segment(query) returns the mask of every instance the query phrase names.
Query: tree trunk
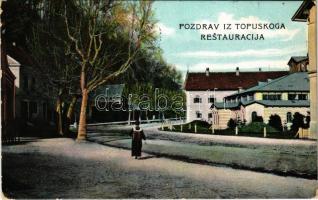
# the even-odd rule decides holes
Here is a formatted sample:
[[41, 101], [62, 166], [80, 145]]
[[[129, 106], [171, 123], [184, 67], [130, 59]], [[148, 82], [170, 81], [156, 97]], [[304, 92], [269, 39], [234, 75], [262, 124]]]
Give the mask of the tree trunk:
[[70, 132], [69, 129], [70, 123], [71, 125], [73, 115], [75, 108], [75, 107], [77, 100], [77, 96], [73, 96], [70, 103], [68, 108], [66, 117], [65, 128], [64, 132], [67, 134], [71, 133]]
[[85, 87], [83, 90], [82, 88], [82, 98], [80, 114], [79, 124], [77, 140], [85, 140], [86, 138], [86, 114], [88, 99], [88, 91]]
[[71, 121], [74, 111], [77, 100], [77, 96], [73, 96], [70, 104], [68, 110], [67, 114], [67, 118], [70, 122]]
[[58, 134], [62, 136], [64, 135], [63, 128], [63, 122], [62, 109], [63, 111], [62, 106], [62, 101], [60, 96], [59, 95], [57, 100], [56, 107], [56, 111], [58, 114], [57, 124], [57, 128]]

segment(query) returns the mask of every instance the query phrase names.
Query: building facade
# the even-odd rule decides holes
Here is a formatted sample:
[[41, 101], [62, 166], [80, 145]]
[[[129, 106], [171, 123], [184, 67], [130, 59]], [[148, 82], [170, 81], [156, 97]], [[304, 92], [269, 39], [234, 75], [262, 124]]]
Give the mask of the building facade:
[[308, 71], [308, 67], [309, 61], [307, 56], [293, 56], [293, 58], [292, 56], [288, 62], [289, 67], [289, 71], [292, 73], [299, 72], [306, 72]]
[[1, 70], [0, 74], [1, 80], [1, 125], [2, 141], [6, 142], [11, 140], [14, 139], [15, 135], [16, 135], [14, 130], [15, 122], [15, 80], [16, 78], [9, 68], [8, 62], [6, 56], [6, 52], [2, 42], [1, 44]]
[[212, 108], [210, 112], [217, 116], [217, 120], [213, 121], [216, 128], [221, 129], [227, 128], [227, 123], [231, 118], [238, 122], [239, 120], [248, 124], [258, 117], [263, 119], [264, 123], [268, 123], [271, 115], [278, 115], [282, 122], [282, 126], [286, 126], [290, 128], [293, 116], [297, 112], [305, 116], [310, 115], [309, 86], [309, 78], [307, 72], [298, 72], [265, 82], [260, 82], [255, 86], [240, 92], [225, 97], [225, 102], [221, 103], [216, 103]]
[[[1, 81], [1, 130], [2, 142], [14, 140], [16, 135], [14, 130], [15, 128], [15, 85], [14, 87], [15, 82], [15, 78], [16, 78], [9, 68], [8, 62], [7, 58], [6, 45], [5, 41], [1, 39], [0, 42], [1, 65], [0, 75]], [[4, 32], [3, 26], [4, 22], [2, 19], [0, 22], [0, 34], [3, 34]], [[0, 17], [2, 13], [2, 1], [0, 1]]]
[[39, 79], [31, 65], [26, 63], [27, 61], [22, 59], [22, 64], [14, 58], [8, 55], [7, 57], [10, 70], [12, 71], [16, 78], [15, 84], [16, 98], [15, 104], [16, 110], [16, 118], [20, 120], [25, 122], [44, 121], [48, 122], [50, 121], [54, 122], [53, 112], [54, 114], [53, 108], [52, 101], [49, 97], [45, 87], [45, 84]]
[[317, 138], [317, 82], [317, 27], [316, 15], [317, 16], [316, 0], [304, 0], [303, 2], [296, 12], [292, 18], [292, 21], [301, 22], [307, 22], [308, 26], [308, 52], [309, 62], [308, 71], [310, 82], [310, 102], [311, 100], [310, 109], [311, 114], [310, 131], [310, 138], [318, 139]]
[[184, 87], [186, 95], [186, 104], [187, 110], [186, 114], [187, 122], [190, 122], [194, 120], [202, 120], [207, 121], [211, 123], [216, 120], [216, 116], [213, 115], [210, 111], [211, 106], [217, 103], [220, 103], [224, 101], [224, 98], [237, 92], [251, 87], [256, 84], [260, 81], [265, 81], [283, 76], [288, 74], [288, 71], [278, 71], [264, 72], [260, 71], [256, 72], [240, 72], [238, 67], [235, 72], [210, 72], [208, 67], [204, 73], [187, 73]]

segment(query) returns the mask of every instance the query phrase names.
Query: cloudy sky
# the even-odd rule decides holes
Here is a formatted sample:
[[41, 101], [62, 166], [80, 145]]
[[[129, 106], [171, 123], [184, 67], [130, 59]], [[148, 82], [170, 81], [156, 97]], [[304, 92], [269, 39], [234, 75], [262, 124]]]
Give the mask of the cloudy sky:
[[[185, 73], [188, 67], [190, 71], [204, 71], [207, 66], [214, 71], [233, 71], [237, 66], [243, 71], [254, 71], [262, 68], [263, 71], [268, 70], [281, 70], [288, 69], [287, 62], [291, 56], [303, 56], [307, 54], [306, 48], [307, 32], [306, 23], [296, 22], [292, 22], [291, 18], [302, 2], [300, 1], [280, 1], [276, 2], [270, 1], [201, 1], [156, 1], [154, 4], [155, 17], [158, 21], [158, 29], [161, 33], [160, 45], [164, 52], [164, 56], [168, 63], [175, 65], [177, 69]], [[251, 33], [258, 34], [263, 33], [266, 40], [246, 41], [227, 41], [217, 40], [205, 41], [200, 39], [200, 34], [213, 33], [217, 31], [213, 30], [208, 31], [196, 30], [180, 30], [178, 25], [187, 23], [218, 23], [222, 24], [227, 23], [283, 23], [287, 29], [275, 30], [255, 30]], [[228, 31], [220, 30], [216, 33], [233, 33], [237, 32], [241, 34], [252, 32], [248, 31], [236, 30]]]

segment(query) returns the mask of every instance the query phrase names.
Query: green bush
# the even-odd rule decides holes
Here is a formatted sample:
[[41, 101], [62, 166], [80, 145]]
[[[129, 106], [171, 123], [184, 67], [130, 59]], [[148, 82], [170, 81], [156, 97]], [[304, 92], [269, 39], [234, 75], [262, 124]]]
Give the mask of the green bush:
[[240, 128], [239, 131], [239, 132], [250, 133], [261, 133], [259, 134], [263, 133], [263, 130], [265, 126], [266, 128], [267, 133], [275, 133], [279, 132], [278, 130], [262, 122], [251, 122], [251, 123], [245, 126]]
[[305, 127], [304, 124], [304, 117], [306, 117], [298, 112], [296, 112], [293, 117], [291, 129], [293, 132], [297, 132], [299, 128], [301, 128]]
[[262, 116], [258, 116], [256, 112], [254, 111], [252, 114], [252, 122], [263, 122], [263, 117]]
[[236, 125], [237, 125], [234, 119], [231, 118], [228, 122], [227, 124], [228, 128], [233, 130], [234, 128], [235, 130]]
[[280, 131], [282, 131], [283, 130], [282, 123], [280, 116], [276, 114], [270, 116], [268, 125], [275, 128], [276, 129]]
[[208, 129], [211, 125], [207, 122], [202, 120], [195, 120], [191, 122], [190, 122], [194, 127], [195, 123], [197, 126], [204, 127], [208, 127]]
[[255, 122], [263, 122], [263, 117], [261, 116], [255, 116], [254, 120], [252, 121]]
[[[292, 131], [288, 132], [281, 132], [274, 128], [262, 122], [251, 122], [251, 123], [247, 125], [240, 128], [239, 127], [239, 132], [238, 136], [259, 137], [263, 137], [263, 130], [265, 126], [266, 128], [267, 134], [266, 138], [272, 138], [291, 139], [295, 139], [295, 135]], [[211, 125], [209, 123], [202, 121], [197, 120], [186, 124], [183, 124], [182, 132], [186, 133], [190, 133], [194, 134], [195, 126], [196, 123], [197, 125], [197, 133], [200, 134], [212, 134], [212, 130], [210, 129], [209, 129]], [[223, 130], [215, 130], [215, 135], [235, 135], [235, 125], [233, 129], [228, 128]], [[174, 125], [172, 131], [176, 132], [180, 132], [181, 130], [181, 126], [179, 125]], [[164, 127], [164, 131], [170, 131], [170, 127]], [[189, 130], [189, 124], [191, 124], [190, 128]], [[233, 119], [234, 123], [236, 122]], [[161, 128], [158, 129], [161, 130]]]

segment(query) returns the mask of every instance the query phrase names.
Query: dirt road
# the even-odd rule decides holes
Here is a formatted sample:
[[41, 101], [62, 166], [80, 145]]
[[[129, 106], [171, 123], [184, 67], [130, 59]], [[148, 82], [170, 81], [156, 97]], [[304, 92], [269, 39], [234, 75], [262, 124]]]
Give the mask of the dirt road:
[[160, 158], [144, 154], [143, 160], [135, 160], [130, 157], [130, 152], [126, 150], [108, 147], [91, 142], [78, 143], [70, 139], [62, 138], [58, 139], [45, 139], [18, 145], [2, 146], [2, 156], [3, 190], [7, 197], [14, 198], [305, 198], [312, 197], [315, 193], [316, 181], [299, 178], [278, 176], [270, 174], [241, 170], [188, 163], [164, 158]]

